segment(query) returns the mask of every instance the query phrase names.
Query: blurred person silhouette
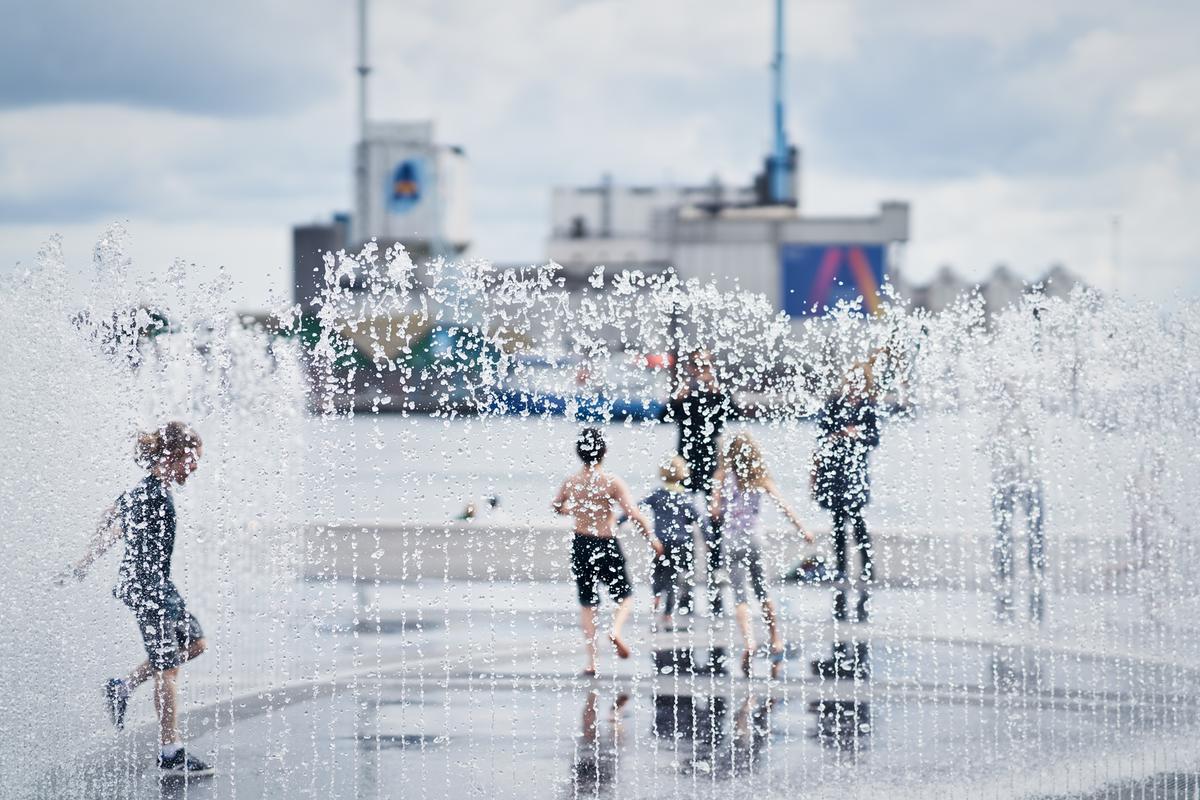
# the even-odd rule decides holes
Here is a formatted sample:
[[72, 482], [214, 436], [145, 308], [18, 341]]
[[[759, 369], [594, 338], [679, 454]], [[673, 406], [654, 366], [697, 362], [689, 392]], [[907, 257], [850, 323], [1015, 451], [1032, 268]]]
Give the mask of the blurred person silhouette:
[[991, 468], [991, 500], [994, 535], [992, 548], [995, 597], [995, 618], [1000, 622], [1008, 622], [1014, 619], [1014, 544], [1013, 531], [1018, 511], [1023, 515], [1028, 535], [1027, 555], [1030, 584], [1029, 609], [1030, 619], [1039, 623], [1043, 621], [1045, 610], [1045, 578], [1046, 560], [1044, 530], [1044, 491], [1035, 436], [1027, 416], [1021, 408], [1016, 386], [1007, 383], [995, 401], [992, 431], [986, 446]]
[[[711, 353], [699, 348], [689, 354], [684, 362], [676, 391], [664, 410], [664, 418], [675, 423], [678, 430], [677, 451], [687, 465], [688, 477], [683, 486], [690, 491], [702, 493], [707, 501], [713, 490], [713, 476], [718, 466], [719, 440], [725, 424], [733, 411], [732, 399], [721, 387], [715, 370]], [[709, 610], [715, 617], [724, 613], [719, 581], [723, 565], [720, 520], [711, 520], [704, 526], [706, 579]]]
[[[837, 389], [827, 400], [818, 417], [819, 435], [813, 461], [812, 486], [814, 497], [821, 506], [832, 513], [832, 539], [834, 551], [833, 579], [835, 584], [834, 618], [840, 621], [848, 620], [848, 594], [854, 587], [859, 591], [855, 617], [860, 623], [868, 620], [869, 587], [874, 578], [873, 548], [862, 511], [870, 500], [869, 454], [879, 443], [877, 407], [873, 377], [873, 359], [853, 364]], [[851, 528], [862, 565], [858, 579], [851, 582], [848, 562], [846, 525]]]
[[1147, 615], [1160, 626], [1171, 625], [1172, 605], [1166, 587], [1177, 585], [1184, 580], [1177, 570], [1187, 568], [1181, 560], [1170, 555], [1170, 542], [1192, 537], [1193, 529], [1174, 509], [1172, 499], [1187, 496], [1181, 485], [1181, 477], [1185, 482], [1190, 476], [1171, 470], [1165, 449], [1160, 442], [1149, 440], [1143, 443], [1133, 471], [1126, 479], [1126, 497], [1130, 511], [1130, 530], [1131, 559], [1115, 565], [1110, 571], [1113, 581], [1124, 576], [1132, 593], [1142, 597]]
[[1162, 557], [1156, 530], [1165, 523], [1178, 527], [1177, 521], [1166, 506], [1161, 489], [1167, 474], [1166, 455], [1161, 445], [1147, 444], [1142, 447], [1133, 470], [1126, 478], [1126, 496], [1130, 511], [1130, 538], [1132, 549], [1132, 560], [1125, 564], [1118, 565], [1113, 569], [1114, 574], [1140, 572]]
[[180, 667], [207, 650], [203, 631], [170, 578], [176, 531], [176, 513], [170, 487], [184, 484], [197, 467], [203, 451], [201, 438], [183, 422], [169, 422], [153, 432], [140, 435], [135, 446], [135, 461], [149, 472], [137, 485], [120, 496], [104, 514], [86, 554], [70, 570], [81, 581], [92, 564], [117, 541], [124, 541], [125, 549], [113, 594], [133, 612], [148, 658], [124, 678], [111, 678], [102, 689], [113, 726], [122, 730], [128, 701], [133, 691], [146, 680], [153, 679], [155, 708], [158, 716], [160, 748], [158, 766], [164, 775], [202, 776], [212, 774], [214, 769], [186, 751], [177, 725], [177, 681]]

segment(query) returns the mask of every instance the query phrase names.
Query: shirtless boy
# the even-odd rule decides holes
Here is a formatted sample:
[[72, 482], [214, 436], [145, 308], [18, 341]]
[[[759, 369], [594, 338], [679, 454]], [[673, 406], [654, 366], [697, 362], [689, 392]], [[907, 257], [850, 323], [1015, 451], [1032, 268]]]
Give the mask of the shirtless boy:
[[586, 666], [582, 675], [594, 678], [597, 670], [596, 621], [600, 597], [596, 584], [602, 581], [618, 605], [608, 637], [620, 658], [628, 658], [631, 651], [621, 638], [621, 631], [633, 608], [632, 587], [623, 552], [615, 535], [614, 503], [636, 524], [658, 556], [663, 554], [663, 545], [653, 536], [650, 523], [637, 507], [625, 482], [603, 470], [601, 466], [606, 450], [603, 434], [598, 428], [590, 427], [582, 431], [576, 443], [576, 451], [583, 465], [580, 471], [568, 477], [561, 486], [552, 504], [556, 513], [573, 517], [574, 523], [571, 564], [581, 607], [581, 625], [585, 639]]

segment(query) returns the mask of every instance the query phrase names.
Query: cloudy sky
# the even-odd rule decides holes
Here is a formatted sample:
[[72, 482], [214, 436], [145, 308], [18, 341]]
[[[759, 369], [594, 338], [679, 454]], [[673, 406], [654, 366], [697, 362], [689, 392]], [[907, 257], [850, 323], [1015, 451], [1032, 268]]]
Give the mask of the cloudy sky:
[[[1195, 45], [1200, 6], [1190, 0], [1131, 3], [1124, 0], [923, 0], [789, 0], [789, 129], [804, 151], [803, 195], [806, 213], [871, 213], [883, 198], [911, 201], [914, 230], [905, 268], [918, 281], [948, 262], [970, 277], [982, 277], [1001, 261], [1030, 279], [1058, 261], [1094, 283], [1157, 300], [1200, 295], [1200, 50]], [[201, 277], [224, 265], [247, 308], [287, 292], [291, 225], [350, 207], [350, 151], [355, 132], [353, 0], [213, 0], [198, 4], [42, 0], [9, 7], [0, 30], [0, 271], [28, 266], [49, 236], [61, 235], [72, 268], [86, 270], [95, 238], [113, 221], [126, 225], [137, 269], [150, 274], [180, 257]], [[435, 119], [440, 139], [465, 146], [471, 160], [474, 255], [502, 261], [539, 261], [544, 253], [550, 185], [595, 181], [604, 170], [627, 182], [747, 180], [767, 148], [770, 0], [372, 0], [373, 117]]]

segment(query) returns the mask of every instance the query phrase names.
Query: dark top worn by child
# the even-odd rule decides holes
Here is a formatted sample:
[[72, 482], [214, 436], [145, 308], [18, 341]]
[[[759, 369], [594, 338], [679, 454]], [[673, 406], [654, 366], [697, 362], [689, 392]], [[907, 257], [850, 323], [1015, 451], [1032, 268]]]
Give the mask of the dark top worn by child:
[[[831, 510], [835, 508], [861, 509], [869, 500], [868, 458], [870, 450], [879, 445], [878, 418], [874, 402], [867, 399], [835, 397], [826, 404], [818, 419], [821, 434], [816, 459], [816, 498], [822, 507]], [[856, 428], [855, 435], [842, 435], [849, 428]]]
[[117, 499], [116, 508], [124, 530], [125, 552], [120, 565], [114, 595], [128, 605], [137, 606], [150, 604], [161, 605], [169, 598], [177, 597], [178, 593], [170, 578], [171, 566], [176, 530], [175, 508], [170, 494], [159, 479], [153, 476], [148, 476]]
[[666, 488], [659, 488], [640, 502], [651, 509], [654, 520], [654, 534], [665, 546], [683, 544], [692, 542], [692, 527], [699, 521], [700, 516], [688, 495], [681, 491], [672, 491]]
[[192, 643], [204, 639], [204, 632], [196, 618], [187, 611], [183, 600], [171, 579], [171, 566], [176, 530], [176, 513], [171, 495], [161, 481], [152, 476], [148, 476], [119, 498], [116, 507], [124, 532], [125, 552], [120, 565], [114, 594], [134, 612], [150, 665], [156, 672], [175, 668], [188, 659]]
[[689, 467], [689, 475], [685, 485], [688, 489], [709, 493], [711, 486], [711, 479], [718, 462], [718, 451], [717, 442], [726, 420], [730, 415], [730, 405], [728, 396], [718, 390], [696, 389], [685, 396], [672, 399], [665, 410], [664, 418], [674, 421], [678, 427], [678, 451]]

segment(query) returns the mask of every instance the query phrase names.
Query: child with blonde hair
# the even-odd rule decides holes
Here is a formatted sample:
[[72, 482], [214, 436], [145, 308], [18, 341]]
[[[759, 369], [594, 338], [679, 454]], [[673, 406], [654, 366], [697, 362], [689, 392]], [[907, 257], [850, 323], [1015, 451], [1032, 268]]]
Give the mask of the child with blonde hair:
[[734, 593], [736, 618], [743, 638], [744, 651], [741, 663], [743, 675], [750, 676], [752, 656], [756, 648], [753, 626], [750, 615], [748, 586], [755, 596], [769, 632], [771, 677], [779, 677], [785, 653], [784, 644], [778, 621], [777, 607], [768, 595], [762, 557], [759, 524], [762, 498], [765, 494], [776, 503], [794, 527], [811, 543], [815, 539], [784, 499], [768, 472], [759, 445], [748, 433], [740, 432], [729, 442], [714, 478], [714, 491], [709, 508], [711, 517], [722, 519], [723, 538], [731, 586]]
[[695, 572], [694, 531], [701, 517], [684, 486], [689, 476], [688, 466], [680, 455], [673, 455], [662, 464], [659, 470], [663, 485], [640, 502], [652, 511], [655, 536], [663, 544], [663, 553], [655, 558], [652, 577], [655, 610], [661, 612], [661, 629], [673, 630], [673, 613], [677, 610], [682, 614], [691, 614]]

